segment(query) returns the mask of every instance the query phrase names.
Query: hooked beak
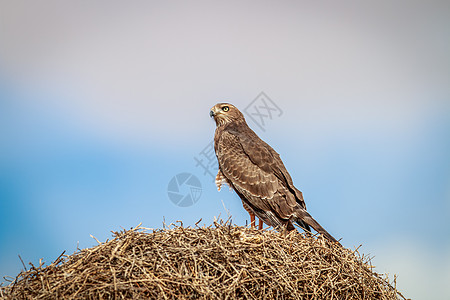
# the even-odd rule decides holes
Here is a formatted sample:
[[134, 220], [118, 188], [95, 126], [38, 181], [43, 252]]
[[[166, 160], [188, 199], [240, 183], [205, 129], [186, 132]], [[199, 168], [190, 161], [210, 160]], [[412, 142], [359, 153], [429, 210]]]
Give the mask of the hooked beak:
[[209, 117], [214, 117], [215, 114], [213, 110], [211, 110], [209, 114], [211, 116]]

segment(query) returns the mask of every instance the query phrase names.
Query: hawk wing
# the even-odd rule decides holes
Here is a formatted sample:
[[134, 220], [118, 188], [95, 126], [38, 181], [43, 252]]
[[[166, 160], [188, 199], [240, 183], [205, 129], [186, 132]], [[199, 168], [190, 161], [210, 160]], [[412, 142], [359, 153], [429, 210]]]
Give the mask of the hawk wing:
[[[270, 219], [270, 225], [276, 227], [287, 223], [294, 212], [298, 204], [304, 203], [300, 192], [294, 188], [291, 190], [285, 185], [292, 181], [280, 159], [278, 154], [269, 146], [257, 137], [255, 133], [247, 127], [245, 132], [241, 129], [228, 126], [222, 132], [216, 144], [216, 153], [221, 171], [227, 180], [240, 195], [255, 212], [264, 213], [266, 218]], [[295, 195], [296, 191], [300, 196], [298, 199]]]
[[250, 214], [256, 215], [267, 224], [271, 226], [278, 226], [282, 224], [274, 224], [278, 221], [276, 220], [271, 220], [271, 218], [275, 218], [275, 216], [261, 210], [259, 210], [250, 204], [245, 196], [237, 190], [236, 189], [232, 183], [224, 176], [219, 165], [219, 168], [218, 173], [215, 180], [218, 191], [220, 191], [223, 183], [224, 184], [225, 183], [229, 185], [231, 191], [232, 188], [238, 195], [241, 199], [243, 204], [244, 209]]
[[278, 153], [269, 145], [262, 140], [247, 126], [235, 126], [234, 124], [230, 124], [225, 131], [237, 137], [245, 153], [252, 162], [266, 172], [275, 174], [274, 175], [279, 179], [281, 184], [290, 192], [295, 196], [297, 202], [301, 208], [306, 209], [306, 205], [301, 192], [294, 185], [291, 177], [284, 165]]

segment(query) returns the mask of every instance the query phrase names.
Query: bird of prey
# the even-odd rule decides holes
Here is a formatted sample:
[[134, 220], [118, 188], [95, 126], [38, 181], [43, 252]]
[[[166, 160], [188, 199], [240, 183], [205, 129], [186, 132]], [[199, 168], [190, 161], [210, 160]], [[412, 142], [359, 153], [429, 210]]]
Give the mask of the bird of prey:
[[249, 128], [242, 113], [234, 105], [227, 103], [218, 103], [210, 109], [210, 116], [215, 119], [216, 127], [214, 138], [214, 147], [219, 166], [216, 182], [219, 191], [222, 183], [227, 183], [240, 197], [244, 207], [249, 213], [254, 224], [255, 215], [266, 224], [278, 230], [294, 230], [293, 221], [302, 227], [305, 231], [310, 232], [310, 227], [330, 240], [336, 242], [335, 238], [330, 235], [306, 210], [306, 206], [302, 194], [295, 186], [278, 153], [270, 146], [258, 137], [254, 131]]

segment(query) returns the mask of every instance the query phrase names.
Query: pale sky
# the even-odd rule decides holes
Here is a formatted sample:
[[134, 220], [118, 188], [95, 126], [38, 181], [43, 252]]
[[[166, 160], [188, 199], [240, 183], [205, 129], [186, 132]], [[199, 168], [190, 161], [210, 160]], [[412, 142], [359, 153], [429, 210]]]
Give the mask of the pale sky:
[[[78, 240], [85, 247], [92, 246], [89, 233], [106, 240], [110, 230], [143, 222], [148, 228], [161, 226], [162, 218], [193, 223], [201, 217], [206, 223], [219, 214], [231, 213], [237, 223], [243, 225], [247, 217], [235, 195], [226, 191], [216, 192], [215, 188], [195, 165], [194, 157], [212, 140], [214, 125], [208, 115], [210, 107], [219, 102], [230, 102], [243, 110], [263, 90], [284, 113], [269, 122], [264, 132], [248, 119], [249, 125], [280, 153], [297, 186], [305, 194], [308, 209], [348, 247], [363, 245], [363, 250], [374, 256], [378, 271], [399, 275], [398, 286], [407, 297], [442, 299], [450, 297], [446, 282], [450, 282], [450, 160], [448, 154], [450, 150], [450, 4], [446, 1], [378, 1], [370, 4], [353, 1], [334, 2], [286, 1], [173, 1], [169, 2], [139, 1], [128, 3], [116, 1], [35, 1], [0, 1], [0, 97], [3, 108], [0, 116], [4, 146], [0, 151], [0, 189], [4, 227], [0, 232], [1, 252], [8, 253], [0, 261], [0, 276], [13, 275], [21, 269], [16, 254], [22, 253], [25, 260], [35, 261], [42, 257], [49, 262], [66, 249], [73, 250]], [[191, 208], [176, 208], [168, 199], [166, 188], [171, 178], [179, 172], [191, 172], [202, 181], [203, 197]], [[33, 242], [45, 245], [32, 249]]]

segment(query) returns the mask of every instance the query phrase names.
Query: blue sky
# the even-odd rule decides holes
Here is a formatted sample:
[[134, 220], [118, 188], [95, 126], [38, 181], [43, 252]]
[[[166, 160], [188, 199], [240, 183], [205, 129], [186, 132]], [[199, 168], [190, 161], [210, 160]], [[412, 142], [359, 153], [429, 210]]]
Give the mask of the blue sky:
[[[19, 253], [25, 262], [52, 261], [62, 252], [96, 245], [90, 234], [103, 241], [111, 236], [110, 231], [133, 227], [142, 222], [144, 226], [154, 228], [179, 220], [190, 226], [202, 218], [207, 225], [218, 215], [226, 218], [230, 213], [235, 223], [244, 225], [248, 217], [237, 196], [226, 188], [218, 193], [211, 179], [196, 164], [194, 159], [212, 140], [215, 125], [207, 113], [216, 102], [229, 101], [244, 110], [263, 90], [283, 112], [267, 121], [263, 130], [247, 116], [249, 125], [279, 152], [296, 185], [304, 194], [309, 212], [348, 248], [363, 245], [362, 252], [372, 255], [378, 271], [398, 275], [397, 284], [407, 297], [443, 299], [450, 295], [445, 283], [450, 280], [450, 114], [449, 7], [433, 1], [366, 4], [346, 2], [338, 6], [286, 1], [277, 5], [269, 1], [239, 3], [197, 2], [193, 5], [139, 1], [133, 6], [115, 2], [64, 4], [50, 1], [34, 4], [17, 1], [1, 4], [5, 25], [0, 30], [0, 138], [0, 276], [15, 276], [21, 269]], [[166, 188], [172, 177], [184, 171], [195, 175], [202, 183], [202, 195], [192, 207], [178, 207], [169, 200]]]

